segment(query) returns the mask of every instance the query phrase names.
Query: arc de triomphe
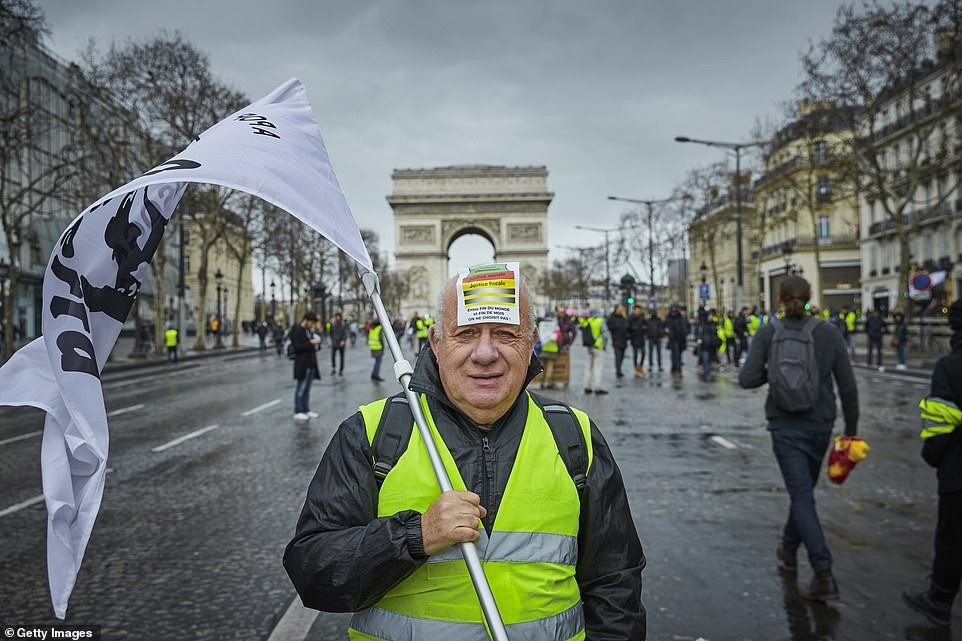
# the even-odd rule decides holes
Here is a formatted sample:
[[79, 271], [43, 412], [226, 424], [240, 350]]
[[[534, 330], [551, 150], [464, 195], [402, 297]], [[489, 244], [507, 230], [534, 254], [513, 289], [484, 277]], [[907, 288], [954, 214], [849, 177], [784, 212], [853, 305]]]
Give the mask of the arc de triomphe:
[[547, 269], [547, 209], [554, 196], [547, 189], [547, 169], [543, 166], [513, 167], [482, 165], [461, 165], [424, 169], [397, 169], [392, 173], [393, 191], [387, 199], [393, 210], [395, 226], [395, 256], [398, 273], [408, 278], [409, 290], [400, 310], [407, 318], [414, 312], [434, 314], [437, 296], [449, 270], [448, 252], [455, 239], [468, 234], [478, 234], [493, 244], [495, 262], [518, 261], [537, 306], [539, 282]]

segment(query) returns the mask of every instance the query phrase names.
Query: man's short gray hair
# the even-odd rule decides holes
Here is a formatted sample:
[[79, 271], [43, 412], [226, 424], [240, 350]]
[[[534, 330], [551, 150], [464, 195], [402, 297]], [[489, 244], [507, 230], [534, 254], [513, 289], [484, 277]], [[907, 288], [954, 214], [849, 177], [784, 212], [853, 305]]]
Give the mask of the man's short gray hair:
[[[443, 322], [447, 299], [456, 285], [458, 278], [459, 277], [455, 276], [448, 279], [442, 287], [438, 297], [436, 306], [437, 314], [437, 320], [432, 325], [430, 330], [437, 339], [443, 338]], [[526, 301], [526, 306], [520, 310], [522, 313], [522, 322], [524, 321], [523, 314], [527, 313], [527, 324], [526, 329], [528, 334], [533, 336], [537, 328], [537, 325], [533, 302], [528, 289], [523, 280], [519, 279], [519, 303], [521, 299]]]

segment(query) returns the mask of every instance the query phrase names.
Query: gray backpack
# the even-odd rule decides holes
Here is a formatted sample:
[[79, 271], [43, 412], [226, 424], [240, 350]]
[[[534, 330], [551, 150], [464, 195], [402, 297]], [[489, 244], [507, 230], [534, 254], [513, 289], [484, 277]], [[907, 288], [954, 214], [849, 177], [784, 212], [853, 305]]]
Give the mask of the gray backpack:
[[816, 362], [813, 333], [820, 320], [810, 316], [799, 330], [789, 329], [782, 320], [776, 319], [771, 323], [775, 331], [772, 340], [768, 357], [767, 372], [769, 392], [776, 407], [782, 411], [796, 413], [814, 410], [818, 397], [819, 387], [818, 366]]

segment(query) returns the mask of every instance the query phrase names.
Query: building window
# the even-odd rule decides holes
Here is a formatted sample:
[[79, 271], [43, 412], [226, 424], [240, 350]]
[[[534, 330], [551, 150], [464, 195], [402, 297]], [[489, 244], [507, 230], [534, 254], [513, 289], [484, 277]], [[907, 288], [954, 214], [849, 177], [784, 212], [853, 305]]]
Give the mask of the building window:
[[926, 232], [924, 236], [924, 244], [923, 248], [922, 257], [923, 261], [928, 260], [932, 260], [934, 257], [934, 247], [933, 234], [930, 232]]
[[830, 222], [830, 216], [820, 216], [818, 220], [817, 229], [818, 239], [821, 244], [831, 239]]
[[831, 189], [828, 176], [818, 176], [817, 181], [817, 202], [821, 203], [830, 202], [831, 200]]
[[189, 274], [191, 270], [190, 269], [190, 256], [189, 254], [185, 254], [184, 259], [184, 268], [185, 274]]
[[940, 242], [939, 240], [940, 249], [938, 258], [940, 259], [946, 257], [950, 255], [949, 240], [949, 234], [945, 233], [940, 233], [939, 236]]
[[828, 162], [828, 144], [824, 141], [816, 141], [814, 147], [814, 162], [817, 164], [823, 164]]
[[878, 244], [873, 244], [870, 250], [870, 269], [873, 274], [877, 273], [878, 269], [879, 261], [879, 249]]

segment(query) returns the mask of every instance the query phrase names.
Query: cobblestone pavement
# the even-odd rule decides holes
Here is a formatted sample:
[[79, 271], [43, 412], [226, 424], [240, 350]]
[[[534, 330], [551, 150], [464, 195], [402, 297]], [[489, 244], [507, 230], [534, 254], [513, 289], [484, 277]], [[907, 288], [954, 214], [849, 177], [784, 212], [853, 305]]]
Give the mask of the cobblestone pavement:
[[[872, 445], [871, 455], [841, 487], [820, 482], [817, 497], [843, 599], [832, 607], [803, 603], [794, 583], [777, 574], [773, 550], [788, 506], [761, 416], [764, 393], [740, 390], [728, 371], [709, 384], [698, 380], [689, 355], [684, 379], [673, 382], [666, 371], [615, 385], [608, 367], [608, 397], [585, 396], [581, 391], [582, 351], [574, 350], [570, 387], [545, 392], [588, 411], [602, 428], [624, 474], [635, 520], [648, 557], [643, 599], [649, 611], [649, 638], [655, 641], [720, 640], [892, 639], [949, 640], [952, 633], [936, 634], [899, 602], [904, 585], [921, 585], [929, 568], [936, 498], [934, 473], [918, 459], [917, 402], [928, 390], [925, 379], [859, 370], [862, 416], [860, 432]], [[320, 354], [322, 378], [312, 390], [312, 408], [323, 416], [304, 425], [292, 421], [291, 362], [271, 354], [237, 353], [164, 367], [116, 372], [104, 381], [111, 433], [109, 469], [103, 503], [68, 611], [68, 622], [102, 625], [104, 639], [268, 639], [296, 596], [281, 565], [282, 550], [292, 533], [310, 477], [338, 421], [362, 403], [398, 390], [396, 383], [371, 384], [368, 352], [359, 345], [349, 350], [344, 378], [330, 377], [327, 352]], [[52, 622], [45, 566], [45, 513], [41, 502], [8, 511], [40, 494], [39, 453], [42, 413], [28, 408], [0, 408], [0, 622]], [[308, 639], [344, 638], [348, 615], [311, 614], [304, 631]], [[152, 450], [213, 424], [219, 427], [157, 452]], [[962, 610], [956, 607], [955, 629], [962, 627]], [[811, 576], [804, 561], [798, 582]]]

